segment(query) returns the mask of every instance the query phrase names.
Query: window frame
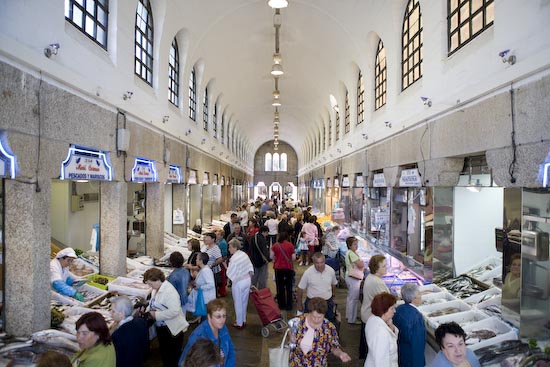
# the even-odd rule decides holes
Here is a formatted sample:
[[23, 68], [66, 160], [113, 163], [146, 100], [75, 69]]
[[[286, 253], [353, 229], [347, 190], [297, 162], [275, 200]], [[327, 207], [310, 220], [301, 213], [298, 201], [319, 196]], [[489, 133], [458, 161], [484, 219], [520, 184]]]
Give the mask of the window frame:
[[208, 112], [209, 114], [208, 91], [208, 87], [206, 87], [204, 92], [203, 99], [203, 127], [205, 131], [208, 131], [209, 126], [209, 117]]
[[[495, 0], [481, 0], [482, 4], [473, 14], [472, 11], [473, 0], [447, 0], [447, 23], [448, 45], [448, 56], [452, 55], [493, 25], [494, 23], [494, 12]], [[472, 32], [473, 19], [481, 13], [482, 15], [482, 26], [477, 32], [473, 33]], [[468, 38], [462, 42], [461, 37], [462, 39], [461, 31], [464, 25], [468, 25]], [[462, 15], [461, 9], [466, 4], [468, 4], [468, 18], [465, 20], [461, 19]], [[492, 7], [492, 21], [487, 22], [488, 7]], [[452, 38], [456, 33], [458, 38], [456, 47], [452, 49]], [[452, 19], [455, 14], [457, 17], [456, 28], [452, 30]], [[455, 2], [457, 8], [452, 8], [452, 2]]]
[[[154, 28], [153, 19], [150, 1], [148, 0], [138, 0], [136, 11], [135, 28], [135, 43], [134, 56], [135, 60], [134, 65], [134, 71], [137, 76], [152, 87], [153, 84], [153, 71], [154, 59], [153, 55], [154, 49]], [[147, 12], [147, 19], [143, 19], [138, 11], [141, 5]], [[142, 30], [139, 26], [138, 18], [142, 19], [145, 23], [145, 30]], [[141, 40], [145, 39], [147, 46], [151, 47], [149, 52], [148, 47], [144, 47], [143, 43], [138, 42], [138, 34]], [[137, 51], [140, 50], [140, 54], [144, 53], [145, 55], [144, 59], [138, 56]]]
[[[380, 38], [377, 49], [375, 60], [375, 110], [378, 110], [386, 104], [387, 86], [387, 66], [385, 48], [383, 43]], [[383, 58], [381, 60], [380, 54], [384, 52]], [[381, 66], [381, 62], [383, 59], [383, 66]]]
[[192, 120], [196, 122], [196, 113], [197, 105], [196, 96], [197, 98], [196, 91], [196, 75], [195, 68], [194, 66], [191, 70], [189, 78], [188, 88], [189, 92], [188, 101], [188, 117]]
[[[168, 99], [174, 106], [179, 107], [179, 72], [180, 68], [179, 57], [179, 48], [175, 37], [170, 48], [169, 58], [168, 87]], [[172, 50], [174, 50], [174, 57], [172, 57]], [[172, 60], [174, 62], [172, 65]]]
[[[108, 50], [108, 34], [109, 12], [109, 0], [81, 0], [83, 4], [79, 4], [76, 0], [65, 0], [65, 20], [78, 29], [89, 38], [105, 50]], [[82, 14], [81, 27], [74, 19], [74, 9], [75, 7], [79, 9]], [[98, 19], [98, 12], [99, 8], [105, 15], [105, 25]], [[93, 35], [86, 30], [87, 26], [87, 22], [88, 18], [92, 23]], [[98, 28], [102, 29], [104, 37], [104, 43], [98, 39]], [[93, 3], [93, 8], [94, 14], [91, 14], [88, 10], [88, 3]]]
[[339, 111], [336, 111], [335, 109], [335, 142], [339, 141], [340, 137], [339, 135], [340, 125], [340, 116]]
[[[419, 0], [409, 0], [405, 9], [402, 31], [401, 66], [401, 73], [402, 91], [408, 88], [418, 80], [422, 78], [423, 54], [423, 30], [422, 15]], [[415, 32], [415, 23], [411, 23], [411, 19], [415, 14], [418, 10], [418, 27]], [[418, 75], [415, 73], [418, 67]], [[414, 60], [417, 56], [418, 60]], [[410, 35], [412, 31], [414, 34]]]
[[344, 128], [344, 135], [350, 133], [351, 127], [350, 105], [349, 97], [349, 93], [346, 89], [345, 102], [345, 109]]
[[364, 120], [364, 94], [365, 92], [364, 79], [361, 71], [359, 71], [358, 75], [357, 100], [357, 125], [361, 124]]
[[213, 135], [215, 139], [218, 139], [218, 135], [217, 116], [217, 104], [215, 103], [213, 107], [213, 116], [212, 123], [213, 131]]

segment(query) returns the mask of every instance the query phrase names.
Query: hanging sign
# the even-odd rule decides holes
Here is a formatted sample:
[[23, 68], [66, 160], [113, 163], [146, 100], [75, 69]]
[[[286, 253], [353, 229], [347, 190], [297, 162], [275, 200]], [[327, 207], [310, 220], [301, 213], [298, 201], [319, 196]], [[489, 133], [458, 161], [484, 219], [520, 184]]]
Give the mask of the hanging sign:
[[0, 177], [8, 177], [14, 179], [16, 175], [16, 156], [12, 153], [8, 143], [7, 132], [3, 131], [0, 134]]
[[220, 184], [222, 186], [226, 185], [225, 184], [225, 178], [222, 174]]
[[180, 166], [174, 165], [169, 165], [168, 175], [167, 178], [166, 183], [173, 184], [182, 184], [181, 168]]
[[402, 187], [421, 187], [422, 185], [420, 175], [417, 168], [412, 169], [402, 170], [399, 184], [401, 188]]
[[365, 183], [364, 176], [360, 175], [357, 175], [356, 178], [356, 182], [355, 187], [364, 187], [364, 181]]
[[131, 179], [132, 182], [157, 182], [157, 175], [156, 166], [154, 161], [142, 158], [136, 157], [135, 160], [134, 166], [132, 170], [132, 174]]
[[218, 185], [218, 174], [214, 174], [213, 181], [213, 185]]
[[350, 187], [350, 181], [348, 176], [343, 176], [342, 181], [342, 187]]
[[340, 187], [339, 186], [339, 180], [336, 176], [334, 179], [334, 184], [332, 185], [336, 188]]
[[66, 159], [62, 162], [61, 167], [60, 179], [65, 180], [79, 180], [112, 181], [112, 168], [109, 162], [108, 154], [100, 151], [78, 146], [72, 145], [69, 149]]
[[326, 187], [331, 188], [332, 186], [332, 182], [331, 178], [327, 178], [326, 183]]
[[209, 174], [208, 172], [204, 172], [203, 174], [203, 178], [202, 183], [204, 185], [208, 185], [209, 183]]
[[383, 173], [378, 173], [373, 175], [373, 187], [384, 187], [388, 186], [386, 184], [385, 177]]
[[188, 184], [197, 184], [197, 171], [193, 170], [189, 170]]

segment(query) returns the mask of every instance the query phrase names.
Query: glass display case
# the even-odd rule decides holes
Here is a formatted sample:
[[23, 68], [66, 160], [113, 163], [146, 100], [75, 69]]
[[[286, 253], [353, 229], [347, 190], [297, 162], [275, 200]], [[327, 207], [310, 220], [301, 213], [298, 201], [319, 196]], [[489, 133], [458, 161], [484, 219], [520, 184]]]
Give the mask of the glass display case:
[[366, 225], [368, 229], [366, 236], [374, 242], [385, 246], [389, 246], [389, 219], [390, 211], [388, 198], [391, 193], [391, 188], [379, 187], [367, 188], [366, 209], [367, 221]]

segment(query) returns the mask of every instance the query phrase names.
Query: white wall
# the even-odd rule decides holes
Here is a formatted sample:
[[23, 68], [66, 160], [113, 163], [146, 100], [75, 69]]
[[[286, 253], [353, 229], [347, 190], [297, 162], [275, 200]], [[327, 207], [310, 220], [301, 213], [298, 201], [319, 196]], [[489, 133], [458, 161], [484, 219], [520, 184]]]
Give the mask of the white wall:
[[499, 257], [502, 255], [496, 251], [495, 242], [494, 229], [497, 227], [501, 228], [503, 223], [503, 198], [504, 196], [502, 188], [482, 188], [480, 192], [471, 192], [467, 188], [457, 187], [454, 190], [454, 261], [456, 274], [462, 274], [477, 264], [490, 257]]

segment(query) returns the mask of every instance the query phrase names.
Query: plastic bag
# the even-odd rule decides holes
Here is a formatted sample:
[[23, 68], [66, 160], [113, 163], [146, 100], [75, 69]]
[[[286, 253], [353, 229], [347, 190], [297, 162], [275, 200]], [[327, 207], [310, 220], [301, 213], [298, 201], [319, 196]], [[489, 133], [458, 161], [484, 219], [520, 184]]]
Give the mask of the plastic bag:
[[195, 310], [193, 314], [195, 316], [206, 316], [207, 314], [206, 306], [204, 302], [203, 291], [199, 288], [197, 292], [195, 303]]

